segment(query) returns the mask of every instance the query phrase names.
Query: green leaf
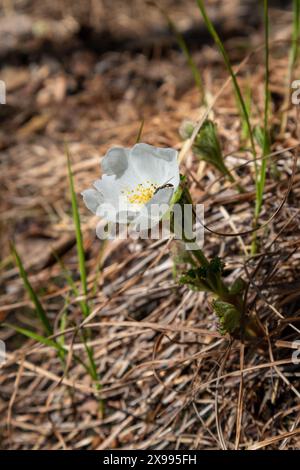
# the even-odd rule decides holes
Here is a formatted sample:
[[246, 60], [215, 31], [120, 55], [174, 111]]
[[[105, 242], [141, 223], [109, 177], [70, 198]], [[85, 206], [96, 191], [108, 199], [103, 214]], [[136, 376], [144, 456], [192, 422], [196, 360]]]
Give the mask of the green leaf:
[[213, 292], [218, 293], [218, 292], [222, 286], [222, 290], [226, 289], [221, 279], [224, 267], [224, 263], [217, 257], [199, 267], [190, 269], [181, 276], [179, 282], [196, 288], [200, 291]]
[[187, 285], [194, 290], [202, 291], [207, 292], [212, 292], [213, 290], [206, 275], [206, 270], [205, 266], [200, 268], [193, 268], [189, 270], [182, 275], [179, 280], [179, 283], [182, 284]]
[[209, 270], [210, 272], [216, 274], [222, 275], [224, 270], [224, 263], [219, 257], [215, 257], [210, 261]]
[[45, 333], [50, 337], [53, 333], [53, 329], [48, 319], [45, 311], [37, 295], [32, 287], [21, 259], [17, 251], [15, 246], [11, 243], [11, 249], [15, 259], [21, 277], [23, 281], [24, 286], [28, 293], [35, 307], [36, 312], [44, 328]]
[[[203, 124], [198, 133], [195, 139], [194, 143], [192, 147], [194, 154], [199, 158], [205, 161], [213, 166], [225, 176], [227, 176], [231, 182], [234, 182], [234, 179], [224, 162], [220, 142], [218, 137], [216, 125], [212, 121], [207, 119]], [[185, 131], [186, 133], [192, 135], [193, 130], [189, 123]]]
[[220, 324], [219, 328], [222, 335], [227, 333], [232, 334], [236, 329], [240, 327], [240, 321], [241, 317], [240, 313], [235, 306], [227, 302], [215, 299], [212, 303], [212, 306], [215, 312], [219, 319]]

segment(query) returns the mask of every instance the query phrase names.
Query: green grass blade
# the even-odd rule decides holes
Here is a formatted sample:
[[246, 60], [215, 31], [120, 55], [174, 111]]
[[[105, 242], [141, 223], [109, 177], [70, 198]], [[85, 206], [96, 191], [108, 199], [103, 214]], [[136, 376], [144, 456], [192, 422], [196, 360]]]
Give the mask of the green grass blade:
[[3, 326], [5, 326], [16, 331], [17, 332], [46, 346], [52, 347], [59, 351], [63, 348], [53, 340], [46, 337], [40, 335], [31, 330], [8, 323], [3, 323]]
[[97, 372], [97, 368], [95, 363], [93, 353], [93, 349], [87, 345], [86, 341], [84, 341], [86, 351], [89, 359], [90, 367], [90, 374], [94, 381], [98, 382], [99, 380]]
[[[76, 242], [79, 264], [80, 275], [82, 291], [85, 297], [87, 297], [87, 278], [85, 262], [85, 256], [81, 229], [80, 218], [76, 195], [74, 185], [73, 175], [71, 167], [71, 161], [69, 152], [67, 146], [66, 149], [67, 160], [69, 183], [71, 196], [73, 220], [74, 220], [76, 237]], [[88, 356], [89, 366], [87, 369], [92, 379], [96, 382], [96, 387], [98, 391], [99, 388], [99, 381], [95, 363], [93, 355], [93, 349], [88, 346], [85, 334], [82, 337], [86, 351]], [[84, 300], [81, 304], [84, 318], [86, 318], [90, 312], [87, 300]], [[72, 286], [73, 282], [72, 283], [69, 278], [69, 280]]]
[[[73, 292], [76, 297], [80, 297], [80, 293], [73, 279], [71, 274], [68, 270], [64, 264], [62, 259], [57, 256], [54, 252], [53, 255], [56, 259], [60, 266], [63, 274], [67, 283]], [[80, 303], [79, 304], [84, 315], [86, 308], [86, 301], [82, 300], [78, 302]]]
[[205, 104], [205, 97], [203, 81], [197, 66], [196, 65], [191, 54], [182, 34], [180, 32], [175, 24], [166, 12], [163, 13], [167, 21], [169, 26], [173, 33], [176, 38], [177, 42], [183, 53], [185, 57], [192, 74], [195, 84], [199, 91], [201, 97], [201, 101]]
[[298, 59], [299, 51], [299, 47], [300, 25], [300, 0], [293, 0], [293, 25], [292, 44], [291, 57], [292, 67], [294, 67]]
[[[95, 390], [99, 392], [102, 388], [102, 385], [98, 377], [96, 365], [94, 361], [93, 349], [91, 348], [85, 343], [85, 348], [89, 358], [90, 366], [90, 375], [93, 379], [94, 380], [94, 384]], [[105, 410], [105, 403], [103, 399], [99, 399], [99, 410], [102, 416], [104, 416]]]
[[[270, 153], [270, 149], [269, 126], [268, 127], [269, 119], [269, 53], [269, 27], [268, 4], [268, 0], [264, 0], [264, 15], [265, 37], [265, 87], [264, 110], [264, 116], [263, 139], [263, 157], [267, 157]], [[257, 184], [256, 206], [255, 215], [256, 219], [258, 218], [261, 210], [263, 198], [268, 160], [267, 158], [263, 158], [259, 177]]]
[[[88, 346], [87, 341], [87, 336], [84, 331], [81, 335], [82, 340], [88, 357], [88, 361], [89, 365], [84, 364], [78, 357], [74, 355], [74, 358], [84, 366], [86, 370], [93, 380], [99, 384], [99, 379], [98, 378], [96, 366], [93, 355], [93, 349]], [[61, 267], [62, 271], [67, 282], [73, 292], [75, 296], [79, 296], [79, 292], [75, 283], [71, 275], [65, 266], [62, 260], [56, 255], [56, 258]], [[64, 313], [61, 320], [60, 331], [62, 332], [64, 331], [67, 318], [65, 313]], [[64, 344], [64, 334], [57, 339], [59, 344]], [[85, 305], [84, 301], [80, 301], [79, 303], [83, 312]], [[99, 390], [99, 386], [97, 384], [97, 390]]]
[[139, 143], [141, 139], [142, 134], [144, 126], [144, 119], [142, 119], [139, 129], [136, 140], [136, 143]]
[[[85, 332], [83, 332], [81, 336], [82, 336], [82, 341], [83, 341], [88, 358], [89, 362], [88, 372], [94, 382], [94, 386], [97, 391], [101, 391], [102, 385], [99, 379], [97, 371], [97, 367], [94, 358], [94, 353], [93, 348], [88, 345], [86, 339]], [[104, 400], [100, 399], [99, 404], [99, 408], [102, 416], [104, 416], [105, 409], [105, 405]]]
[[[75, 227], [76, 241], [77, 251], [79, 264], [79, 268], [81, 283], [82, 291], [84, 296], [87, 297], [87, 278], [85, 262], [85, 255], [84, 251], [79, 212], [75, 190], [74, 185], [73, 175], [71, 167], [71, 161], [69, 151], [66, 145], [66, 151], [68, 172], [70, 192], [71, 193], [72, 213]], [[86, 318], [89, 314], [89, 308], [86, 299], [83, 304], [83, 314]]]
[[64, 332], [67, 326], [67, 308], [68, 304], [67, 300], [66, 300], [63, 312], [61, 318], [59, 326], [59, 330], [61, 334], [62, 335], [58, 336], [57, 341], [60, 346], [63, 347], [65, 346], [65, 337], [63, 332]]
[[170, 29], [173, 33], [177, 41], [177, 42], [185, 57], [192, 74], [195, 84], [199, 91], [201, 98], [202, 103], [205, 104], [205, 95], [203, 81], [197, 66], [194, 61], [184, 38], [180, 31], [178, 29], [176, 25], [170, 17], [168, 13], [162, 6], [157, 3], [153, 1], [154, 2], [149, 2], [156, 6], [160, 11], [166, 20]]
[[[249, 118], [249, 120], [251, 115], [252, 97], [252, 91], [249, 83], [248, 81], [245, 93], [245, 104]], [[241, 131], [242, 137], [242, 141], [247, 142], [250, 137], [249, 134], [248, 127], [241, 109], [240, 108], [240, 112], [242, 119], [242, 133]], [[237, 101], [238, 106], [240, 107], [240, 103]]]
[[[256, 182], [256, 198], [255, 211], [254, 224], [256, 227], [262, 206], [266, 177], [266, 173], [270, 152], [269, 117], [269, 99], [270, 101], [269, 85], [269, 21], [268, 0], [264, 0], [263, 5], [264, 14], [265, 46], [265, 77], [264, 81], [265, 85], [264, 109], [264, 119], [263, 130], [258, 130], [257, 136], [262, 149], [263, 157], [259, 176]], [[257, 250], [257, 235], [254, 231], [251, 248], [252, 254], [255, 254]]]
[[37, 295], [32, 287], [21, 259], [17, 251], [15, 246], [11, 243], [11, 249], [16, 262], [16, 264], [19, 270], [20, 275], [23, 281], [24, 286], [30, 297], [35, 307], [36, 312], [44, 328], [45, 333], [50, 337], [53, 333], [53, 329], [48, 319], [45, 311]]
[[[14, 330], [18, 333], [22, 334], [22, 335], [34, 340], [41, 344], [43, 344], [46, 346], [51, 347], [57, 350], [59, 354], [61, 360], [64, 362], [65, 357], [67, 352], [65, 348], [57, 341], [48, 338], [40, 335], [31, 330], [8, 323], [4, 323], [1, 325]], [[80, 364], [81, 364], [89, 375], [91, 375], [91, 371], [89, 367], [84, 363], [78, 355], [73, 354], [74, 359]]]
[[285, 98], [282, 107], [281, 125], [280, 128], [281, 133], [284, 133], [285, 129], [286, 129], [288, 112], [287, 111], [289, 105], [291, 90], [291, 81], [292, 83], [294, 69], [297, 64], [299, 53], [300, 24], [300, 0], [293, 0], [293, 20], [292, 41], [289, 58], [286, 89]]
[[[246, 124], [251, 144], [252, 153], [254, 158], [256, 159], [256, 152], [254, 139], [246, 104], [243, 98], [236, 76], [232, 68], [228, 55], [222, 42], [217, 32], [207, 14], [206, 11], [203, 0], [196, 0], [207, 28], [209, 32], [214, 40], [222, 56], [227, 69], [232, 79], [233, 86], [238, 100], [240, 104], [240, 108], [242, 112], [244, 120]], [[255, 169], [257, 175], [257, 164], [255, 160]]]
[[97, 266], [95, 274], [95, 278], [93, 284], [92, 291], [92, 295], [96, 295], [98, 287], [98, 283], [100, 275], [101, 275], [103, 262], [103, 258], [107, 242], [109, 241], [103, 239], [97, 259]]

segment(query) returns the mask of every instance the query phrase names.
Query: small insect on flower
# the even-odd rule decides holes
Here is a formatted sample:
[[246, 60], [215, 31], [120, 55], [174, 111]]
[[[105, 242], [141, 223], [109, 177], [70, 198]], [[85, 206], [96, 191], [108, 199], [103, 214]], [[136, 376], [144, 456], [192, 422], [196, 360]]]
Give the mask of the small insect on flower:
[[167, 182], [167, 183], [164, 184], [155, 189], [154, 194], [155, 194], [159, 191], [165, 188], [173, 188], [175, 187], [171, 184]]
[[[149, 228], [155, 225], [159, 222], [157, 214], [159, 214], [159, 219], [168, 211], [173, 195], [179, 186], [180, 178], [177, 158], [178, 152], [171, 148], [157, 148], [147, 144], [139, 143], [130, 148], [114, 147], [107, 152], [101, 163], [103, 174], [102, 178], [94, 183], [94, 188], [83, 191], [82, 196], [87, 207], [95, 214], [111, 222], [133, 223], [138, 227], [142, 221], [149, 220]], [[160, 210], [156, 211], [158, 206]]]

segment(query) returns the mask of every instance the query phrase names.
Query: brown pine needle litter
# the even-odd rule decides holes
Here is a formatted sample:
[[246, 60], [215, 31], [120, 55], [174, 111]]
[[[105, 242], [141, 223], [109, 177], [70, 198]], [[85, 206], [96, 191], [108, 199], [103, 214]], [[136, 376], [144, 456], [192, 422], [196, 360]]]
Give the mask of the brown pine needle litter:
[[[300, 359], [300, 238], [299, 107], [289, 104], [285, 110], [292, 17], [291, 9], [280, 10], [276, 2], [270, 2], [270, 102], [269, 123], [272, 133], [269, 161], [275, 163], [276, 175], [268, 167], [257, 235], [258, 250], [251, 255], [255, 199], [254, 165], [249, 142], [241, 137], [241, 118], [230, 79], [193, 0], [162, 0], [162, 4], [186, 42], [203, 79], [208, 109], [199, 104], [199, 92], [185, 58], [160, 11], [145, 1], [92, 1], [92, 13], [81, 0], [41, 2], [31, 0], [22, 6], [13, 0], [0, 8], [0, 77], [7, 85], [7, 105], [0, 105], [1, 262], [0, 339], [6, 343], [6, 361], [0, 365], [0, 445], [1, 449], [300, 449], [300, 368], [295, 359]], [[157, 146], [176, 148], [180, 153], [181, 173], [186, 175], [193, 199], [205, 206], [205, 254], [224, 259], [228, 283], [240, 276], [249, 283], [246, 303], [262, 326], [266, 336], [259, 341], [245, 342], [219, 333], [217, 318], [205, 293], [191, 291], [174, 280], [169, 252], [172, 241], [154, 240], [99, 240], [95, 233], [98, 217], [92, 217], [81, 202], [80, 193], [100, 176], [99, 158], [113, 145], [131, 147], [138, 140]], [[206, 2], [211, 18], [223, 39], [244, 94], [251, 85], [251, 124], [259, 127], [264, 108], [264, 87], [263, 20], [254, 0], [224, 2], [212, 0]], [[185, 143], [178, 133], [185, 119], [201, 124], [207, 116], [216, 123], [225, 162], [244, 192], [221, 175], [214, 166], [199, 161], [192, 150], [197, 132]], [[82, 293], [64, 143], [68, 143], [79, 210], [87, 277], [87, 297]], [[11, 252], [12, 240], [34, 291], [54, 331], [47, 337], [26, 289]], [[86, 350], [92, 351], [99, 382], [93, 381]], [[12, 42], [1, 40], [9, 24]], [[256, 141], [259, 165], [263, 152]], [[86, 304], [89, 310], [84, 318], [81, 306]], [[286, 127], [280, 132], [283, 110]], [[298, 78], [300, 70], [296, 63], [293, 75]]]

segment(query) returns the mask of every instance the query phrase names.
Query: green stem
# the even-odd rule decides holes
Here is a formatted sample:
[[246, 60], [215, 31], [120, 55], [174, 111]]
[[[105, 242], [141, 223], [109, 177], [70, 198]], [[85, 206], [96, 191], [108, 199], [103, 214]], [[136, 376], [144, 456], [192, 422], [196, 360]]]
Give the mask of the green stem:
[[289, 105], [290, 94], [291, 84], [293, 77], [293, 72], [295, 67], [297, 63], [299, 52], [299, 48], [300, 24], [300, 0], [293, 0], [293, 22], [292, 43], [290, 52], [289, 56], [289, 60], [287, 78], [287, 87], [285, 97], [282, 108], [281, 124], [280, 131], [282, 133], [284, 132], [287, 124], [287, 109]]
[[[270, 154], [269, 133], [268, 123], [269, 121], [269, 77], [270, 73], [269, 68], [269, 27], [268, 4], [268, 0], [264, 0], [264, 9], [265, 43], [265, 75], [264, 88], [265, 86], [264, 95], [264, 119], [263, 142], [263, 156], [259, 178], [256, 179], [256, 199], [254, 223], [254, 227], [256, 227], [262, 206], [264, 190], [265, 186], [266, 174], [268, 160], [267, 156]], [[257, 251], [257, 235], [254, 231], [251, 250], [254, 255]]]
[[255, 213], [257, 219], [261, 210], [262, 204], [263, 194], [265, 183], [267, 163], [268, 158], [264, 158], [270, 153], [269, 144], [269, 132], [268, 128], [269, 114], [269, 30], [268, 7], [268, 0], [264, 0], [264, 13], [265, 35], [265, 86], [264, 109], [264, 123], [263, 146], [263, 156], [260, 175], [257, 186], [256, 210]]

